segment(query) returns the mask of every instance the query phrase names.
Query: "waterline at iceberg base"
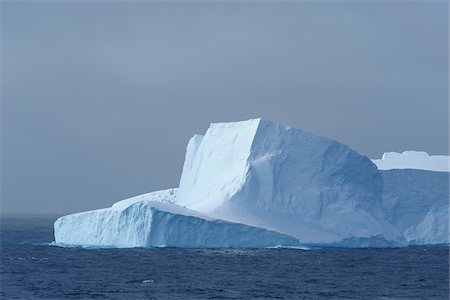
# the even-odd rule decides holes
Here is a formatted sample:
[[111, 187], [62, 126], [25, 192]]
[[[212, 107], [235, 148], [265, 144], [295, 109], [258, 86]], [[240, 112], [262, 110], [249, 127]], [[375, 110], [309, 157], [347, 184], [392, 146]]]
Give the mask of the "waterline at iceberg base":
[[[67, 246], [106, 247], [256, 248], [281, 246], [360, 247], [402, 247], [411, 244], [448, 244], [448, 171], [420, 171], [408, 169], [408, 160], [401, 160], [401, 170], [387, 170], [386, 161], [369, 159], [337, 141], [274, 122], [260, 119], [253, 119], [247, 121], [211, 124], [205, 135], [194, 135], [188, 143], [179, 188], [153, 192], [121, 201], [108, 208], [63, 216], [55, 222], [55, 244]], [[427, 155], [427, 161], [417, 162], [426, 155], [418, 155], [413, 164], [423, 166], [429, 161], [437, 162]], [[389, 155], [389, 169], [395, 169], [395, 155]], [[448, 157], [439, 157], [439, 161], [448, 161]], [[376, 168], [380, 161], [384, 168]]]

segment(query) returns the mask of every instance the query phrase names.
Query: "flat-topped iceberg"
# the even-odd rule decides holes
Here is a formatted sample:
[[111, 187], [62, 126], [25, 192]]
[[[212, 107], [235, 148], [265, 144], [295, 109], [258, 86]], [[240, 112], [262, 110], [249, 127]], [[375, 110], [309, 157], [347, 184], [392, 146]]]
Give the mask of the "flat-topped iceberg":
[[205, 135], [194, 135], [188, 144], [179, 188], [153, 192], [117, 202], [109, 208], [69, 215], [59, 218], [55, 223], [55, 243], [59, 245], [105, 247], [235, 247], [262, 247], [310, 245], [315, 246], [350, 247], [397, 247], [412, 244], [425, 244], [448, 243], [448, 178], [445, 186], [445, 175], [426, 174], [416, 170], [379, 171], [385, 167], [375, 162], [334, 140], [270, 121], [256, 119], [240, 122], [211, 124]]
[[401, 153], [395, 152], [387, 152], [383, 154], [381, 159], [376, 159], [372, 160], [377, 166], [380, 170], [403, 169], [416, 169], [433, 171], [450, 172], [450, 157], [445, 155], [430, 155], [426, 152], [422, 151], [405, 151]]
[[[200, 213], [170, 203], [165, 199], [161, 198], [161, 194], [170, 195], [170, 191], [159, 192], [146, 194], [145, 200], [128, 199], [115, 204], [110, 208], [95, 210], [61, 217], [55, 223], [55, 244], [65, 246], [106, 247], [126, 248], [131, 247], [172, 247], [195, 248], [255, 248], [272, 247], [280, 245], [287, 246], [298, 246], [298, 241], [290, 236], [276, 232], [241, 224], [228, 222], [210, 218]], [[152, 198], [157, 201], [147, 200]]]

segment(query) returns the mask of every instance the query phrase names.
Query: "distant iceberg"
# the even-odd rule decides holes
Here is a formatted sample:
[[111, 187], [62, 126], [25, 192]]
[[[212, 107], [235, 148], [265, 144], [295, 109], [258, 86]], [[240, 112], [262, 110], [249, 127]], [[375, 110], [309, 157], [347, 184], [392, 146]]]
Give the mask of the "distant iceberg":
[[[204, 135], [194, 135], [188, 144], [179, 188], [150, 193], [117, 202], [109, 208], [64, 216], [55, 221], [55, 244], [70, 246], [121, 247], [243, 248], [324, 246], [337, 247], [400, 247], [409, 244], [423, 244], [448, 243], [448, 192], [445, 199], [445, 176], [430, 177], [419, 173], [411, 175], [438, 181], [439, 192], [432, 191], [428, 184], [415, 186], [416, 192], [404, 193], [414, 181], [400, 172], [411, 170], [380, 171], [369, 159], [337, 141], [274, 122], [258, 119], [248, 121], [212, 124]], [[417, 213], [409, 213], [407, 207], [413, 207]]]
[[450, 157], [443, 155], [430, 155], [426, 152], [422, 151], [405, 151], [401, 153], [395, 152], [387, 152], [383, 154], [381, 159], [373, 159], [372, 161], [377, 165], [378, 169], [382, 170], [401, 169], [416, 169], [433, 171], [450, 172]]

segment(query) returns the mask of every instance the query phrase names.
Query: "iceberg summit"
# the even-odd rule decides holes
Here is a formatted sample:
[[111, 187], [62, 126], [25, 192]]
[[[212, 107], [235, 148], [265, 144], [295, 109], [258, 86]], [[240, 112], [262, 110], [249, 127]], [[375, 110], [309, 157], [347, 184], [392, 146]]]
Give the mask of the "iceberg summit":
[[[437, 160], [423, 152], [406, 152], [397, 155], [387, 154], [380, 160], [371, 160], [337, 141], [274, 122], [260, 119], [253, 119], [247, 121], [211, 124], [204, 135], [194, 135], [188, 143], [179, 188], [153, 192], [117, 202], [112, 207], [63, 216], [55, 221], [55, 244], [63, 246], [112, 247], [255, 248], [284, 246], [289, 247], [309, 246], [326, 247], [401, 247], [413, 244], [448, 244], [449, 182], [448, 166], [442, 166], [442, 162], [448, 162], [448, 157], [440, 156]], [[431, 166], [432, 170], [417, 170], [413, 166]], [[424, 160], [415, 162], [414, 157]]]

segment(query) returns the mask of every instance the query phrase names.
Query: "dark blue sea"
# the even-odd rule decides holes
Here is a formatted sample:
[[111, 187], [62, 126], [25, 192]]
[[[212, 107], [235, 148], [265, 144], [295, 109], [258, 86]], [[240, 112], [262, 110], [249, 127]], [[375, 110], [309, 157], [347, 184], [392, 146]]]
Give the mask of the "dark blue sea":
[[311, 250], [281, 249], [239, 250], [211, 249], [104, 249], [61, 248], [47, 245], [53, 240], [53, 217], [1, 217], [1, 299], [218, 299], [432, 299], [449, 299], [449, 247], [414, 247], [399, 249], [319, 249]]

